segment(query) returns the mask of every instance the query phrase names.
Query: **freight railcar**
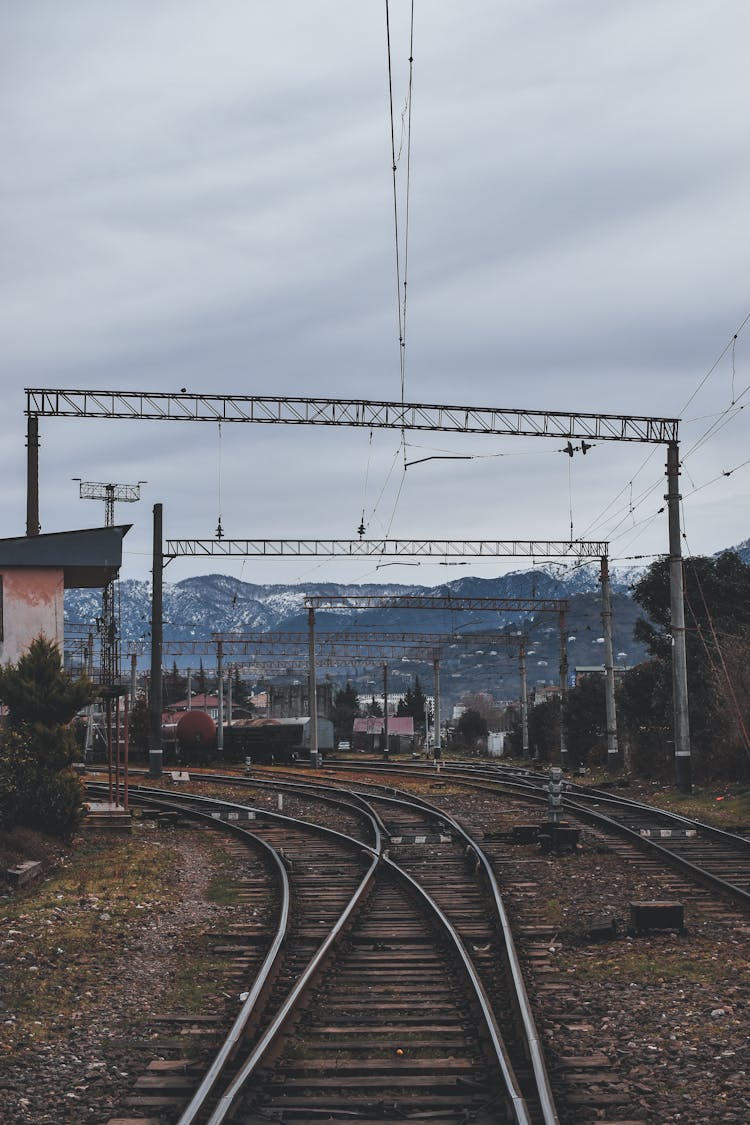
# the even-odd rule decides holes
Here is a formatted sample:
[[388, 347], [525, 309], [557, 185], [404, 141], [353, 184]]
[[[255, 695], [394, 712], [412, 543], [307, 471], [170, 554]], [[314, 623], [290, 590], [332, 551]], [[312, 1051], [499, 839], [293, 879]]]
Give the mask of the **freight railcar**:
[[[241, 761], [248, 757], [255, 763], [286, 763], [297, 760], [310, 760], [311, 725], [309, 717], [282, 719], [259, 719], [241, 720], [224, 728], [224, 757], [231, 761]], [[329, 720], [317, 718], [317, 740], [318, 750], [321, 754], [333, 749], [333, 725]]]

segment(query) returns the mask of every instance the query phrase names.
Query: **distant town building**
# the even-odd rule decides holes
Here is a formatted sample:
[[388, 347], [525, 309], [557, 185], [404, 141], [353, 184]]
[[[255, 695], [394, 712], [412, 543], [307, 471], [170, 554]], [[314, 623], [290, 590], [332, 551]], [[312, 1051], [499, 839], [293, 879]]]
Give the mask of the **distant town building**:
[[[376, 751], [384, 749], [383, 743], [384, 733], [384, 718], [377, 716], [367, 716], [354, 719], [353, 730], [353, 744], [355, 750]], [[414, 747], [414, 725], [412, 717], [403, 717], [389, 716], [388, 723], [389, 748], [398, 752], [406, 752]]]
[[[603, 676], [606, 670], [604, 665], [597, 665], [593, 666], [577, 666], [574, 668], [570, 678], [573, 688], [581, 680], [591, 676]], [[629, 670], [629, 666], [619, 666], [615, 665], [613, 669], [615, 681], [621, 678], [623, 674]]]

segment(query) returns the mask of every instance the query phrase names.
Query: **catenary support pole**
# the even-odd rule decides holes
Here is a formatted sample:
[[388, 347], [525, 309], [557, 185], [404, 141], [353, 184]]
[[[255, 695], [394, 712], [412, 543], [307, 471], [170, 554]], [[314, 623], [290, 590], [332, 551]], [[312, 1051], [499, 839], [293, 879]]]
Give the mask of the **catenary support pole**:
[[39, 510], [39, 421], [37, 415], [29, 415], [27, 421], [27, 509], [26, 532], [27, 537], [33, 537], [39, 535], [40, 531]]
[[128, 809], [129, 793], [129, 698], [127, 692], [124, 697], [123, 731], [124, 749], [124, 797], [123, 804], [126, 811]]
[[223, 656], [223, 641], [217, 640], [217, 668], [218, 690], [218, 710], [217, 733], [217, 752], [220, 757], [223, 753], [224, 743], [224, 679]]
[[153, 548], [151, 638], [150, 713], [149, 760], [149, 775], [155, 777], [161, 776], [163, 771], [162, 736], [162, 661], [163, 639], [163, 524], [162, 503], [156, 503], [153, 509]]
[[692, 790], [691, 748], [688, 711], [688, 691], [682, 555], [679, 505], [681, 500], [679, 489], [679, 447], [677, 442], [670, 442], [667, 451], [667, 472], [668, 490], [665, 497], [668, 508], [670, 600], [673, 668], [674, 724], [676, 783], [679, 790], [688, 793]]
[[137, 683], [137, 654], [132, 652], [131, 657], [130, 688], [130, 697], [134, 700], [136, 699]]
[[519, 645], [520, 694], [522, 742], [522, 755], [524, 759], [528, 759], [530, 755], [529, 742], [528, 701], [527, 668], [525, 639], [521, 638]]
[[383, 663], [383, 713], [383, 752], [387, 757], [389, 753], [389, 735], [388, 712], [388, 666], [386, 662]]
[[120, 720], [120, 700], [119, 695], [114, 695], [115, 725], [115, 804], [120, 805], [121, 785], [121, 744], [120, 739], [121, 735]]
[[559, 680], [560, 684], [560, 764], [563, 769], [568, 769], [569, 759], [567, 737], [567, 706], [568, 672], [567, 640], [565, 614], [561, 612], [559, 616], [560, 652]]
[[605, 679], [605, 702], [607, 745], [607, 768], [609, 772], [614, 772], [618, 769], [619, 763], [615, 691], [611, 588], [609, 573], [608, 558], [602, 555], [600, 573], [602, 605], [601, 613], [604, 639]]
[[310, 743], [311, 765], [318, 766], [318, 733], [317, 710], [317, 685], [315, 643], [315, 610], [311, 607], [308, 611], [309, 674], [309, 706], [310, 728]]
[[434, 656], [433, 660], [434, 682], [434, 759], [439, 760], [442, 756], [441, 731], [440, 688], [440, 660], [439, 656]]

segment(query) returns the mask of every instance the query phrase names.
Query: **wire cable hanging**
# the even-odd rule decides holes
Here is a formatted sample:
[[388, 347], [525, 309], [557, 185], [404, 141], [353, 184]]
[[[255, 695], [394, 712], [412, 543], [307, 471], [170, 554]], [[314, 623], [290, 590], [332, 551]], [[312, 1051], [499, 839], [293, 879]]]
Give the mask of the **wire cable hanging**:
[[218, 424], [218, 521], [215, 535], [218, 540], [222, 540], [224, 533], [222, 523], [222, 425], [220, 421]]
[[[413, 87], [414, 0], [411, 0], [410, 13], [408, 90], [402, 115], [402, 137], [398, 152], [396, 152], [390, 7], [389, 0], [385, 1], [387, 55], [388, 59], [388, 78], [394, 227], [399, 364], [401, 404], [405, 402], [406, 332], [408, 274], [411, 165], [411, 130]], [[403, 251], [399, 222], [398, 166], [404, 146], [403, 130], [406, 134], [406, 169], [404, 198]], [[407, 446], [405, 430], [401, 429], [401, 444], [405, 472], [407, 456]], [[401, 266], [403, 257], [403, 277]]]

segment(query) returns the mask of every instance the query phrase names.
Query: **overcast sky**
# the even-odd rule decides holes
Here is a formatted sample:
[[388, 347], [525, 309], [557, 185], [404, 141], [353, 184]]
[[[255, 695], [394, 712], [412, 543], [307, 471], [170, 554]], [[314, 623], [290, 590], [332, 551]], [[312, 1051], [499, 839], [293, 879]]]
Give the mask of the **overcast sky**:
[[[401, 399], [385, 13], [383, 1], [158, 0], [4, 3], [0, 40], [1, 317], [3, 408], [0, 418], [0, 500], [6, 537], [25, 532], [25, 386]], [[686, 551], [705, 554], [750, 537], [750, 416], [750, 323], [732, 340], [750, 310], [747, 213], [750, 196], [748, 5], [740, 0], [539, 0], [444, 2], [415, 3], [404, 397], [405, 401], [681, 417]], [[41, 530], [94, 526], [104, 519], [103, 505], [80, 500], [74, 480], [144, 482], [140, 504], [117, 506], [117, 522], [131, 522], [122, 577], [148, 577], [152, 506], [161, 501], [169, 538], [212, 538], [220, 515], [226, 536], [355, 538], [363, 513], [368, 536], [513, 539], [584, 537], [609, 540], [615, 560], [665, 551], [664, 449], [605, 442], [569, 459], [559, 440], [415, 434], [336, 428], [190, 424], [41, 419]], [[496, 563], [459, 569], [302, 560], [280, 561], [174, 562], [167, 578], [220, 570], [250, 581], [399, 581], [432, 584], [470, 572], [490, 576]], [[400, 142], [408, 89], [409, 2], [390, 0], [399, 222], [404, 237], [407, 146]]]

